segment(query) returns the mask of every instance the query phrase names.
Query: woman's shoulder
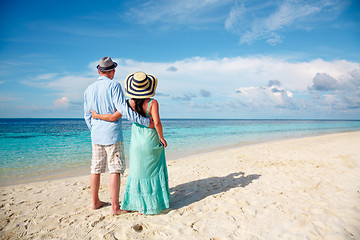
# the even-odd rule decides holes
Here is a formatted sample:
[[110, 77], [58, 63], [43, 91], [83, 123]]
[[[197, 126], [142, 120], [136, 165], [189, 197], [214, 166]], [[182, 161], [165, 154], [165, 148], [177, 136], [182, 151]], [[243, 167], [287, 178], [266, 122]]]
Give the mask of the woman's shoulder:
[[150, 106], [158, 106], [159, 104], [157, 100], [153, 98], [150, 99], [151, 103], [150, 101]]

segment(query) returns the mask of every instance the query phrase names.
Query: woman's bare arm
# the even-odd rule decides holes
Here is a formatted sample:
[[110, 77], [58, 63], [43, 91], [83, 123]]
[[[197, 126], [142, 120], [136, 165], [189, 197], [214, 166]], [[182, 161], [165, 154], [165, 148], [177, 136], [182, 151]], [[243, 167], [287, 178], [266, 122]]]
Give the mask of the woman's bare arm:
[[99, 114], [94, 111], [91, 111], [92, 115], [92, 118], [97, 119], [105, 120], [106, 121], [110, 121], [112, 122], [117, 120], [122, 116], [117, 110], [115, 113], [111, 114]]
[[167, 143], [163, 136], [163, 130], [160, 118], [159, 111], [159, 106], [158, 102], [154, 99], [151, 103], [152, 105], [150, 111], [152, 117], [154, 122], [155, 128], [159, 136], [160, 140], [164, 147], [167, 147]]

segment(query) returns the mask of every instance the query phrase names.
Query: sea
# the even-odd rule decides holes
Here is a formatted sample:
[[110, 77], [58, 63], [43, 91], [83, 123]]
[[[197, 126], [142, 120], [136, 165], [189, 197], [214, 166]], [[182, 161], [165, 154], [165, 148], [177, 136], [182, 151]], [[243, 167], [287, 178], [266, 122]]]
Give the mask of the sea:
[[[0, 119], [0, 186], [37, 181], [89, 174], [91, 157], [91, 142], [90, 133], [83, 119]], [[360, 131], [360, 120], [256, 120], [226, 119], [161, 119], [164, 131], [164, 136], [168, 143], [166, 150], [167, 161], [181, 158], [190, 155], [213, 151], [219, 149], [229, 148], [276, 140], [311, 136], [352, 131]], [[131, 133], [131, 123], [126, 120], [122, 120], [125, 152], [127, 160]]]

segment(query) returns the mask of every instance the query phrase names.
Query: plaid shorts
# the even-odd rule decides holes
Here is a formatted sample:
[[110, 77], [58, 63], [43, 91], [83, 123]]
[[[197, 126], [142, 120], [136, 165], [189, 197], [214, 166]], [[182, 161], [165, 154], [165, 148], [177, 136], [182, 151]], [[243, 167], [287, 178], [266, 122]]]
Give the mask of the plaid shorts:
[[97, 174], [104, 173], [106, 168], [106, 161], [108, 164], [109, 173], [119, 173], [123, 174], [125, 169], [125, 159], [123, 141], [110, 145], [100, 145], [92, 143], [92, 151], [91, 170], [91, 174]]

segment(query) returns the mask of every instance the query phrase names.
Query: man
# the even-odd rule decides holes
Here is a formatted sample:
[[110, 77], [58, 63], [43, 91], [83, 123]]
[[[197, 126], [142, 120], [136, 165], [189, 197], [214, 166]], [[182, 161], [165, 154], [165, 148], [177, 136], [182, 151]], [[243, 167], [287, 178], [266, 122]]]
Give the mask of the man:
[[101, 114], [112, 114], [117, 110], [126, 118], [132, 122], [136, 122], [145, 126], [150, 126], [150, 119], [142, 117], [128, 107], [121, 86], [118, 82], [112, 80], [115, 74], [115, 70], [117, 63], [112, 61], [111, 57], [103, 57], [99, 62], [97, 68], [100, 76], [97, 81], [90, 85], [86, 90], [84, 94], [84, 117], [87, 125], [91, 132], [92, 146], [92, 150], [91, 173], [90, 182], [92, 198], [92, 209], [97, 209], [107, 204], [99, 199], [100, 174], [105, 172], [106, 164], [106, 160], [108, 163], [108, 167], [110, 175], [110, 187], [112, 210], [112, 215], [117, 215], [127, 212], [120, 209], [119, 202], [119, 196], [121, 179], [120, 174], [124, 172], [125, 166], [125, 162], [123, 145], [122, 126], [122, 122], [121, 117], [118, 121], [112, 122], [108, 122], [91, 118], [91, 110], [95, 111]]

